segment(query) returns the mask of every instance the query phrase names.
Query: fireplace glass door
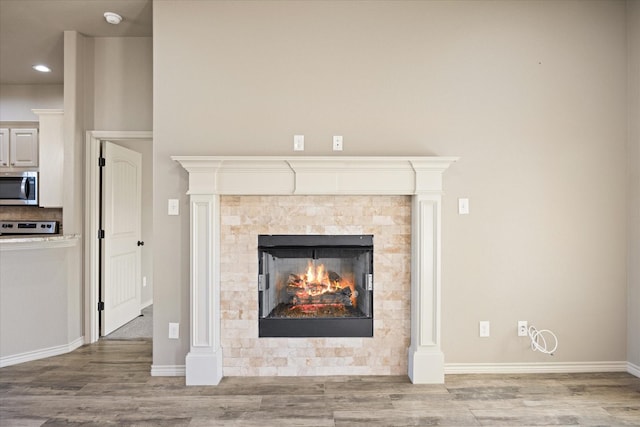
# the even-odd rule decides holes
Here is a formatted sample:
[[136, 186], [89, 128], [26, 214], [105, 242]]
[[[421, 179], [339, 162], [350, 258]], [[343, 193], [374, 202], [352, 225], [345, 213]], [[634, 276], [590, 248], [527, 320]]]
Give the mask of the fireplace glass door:
[[373, 337], [373, 235], [259, 235], [258, 240], [259, 273], [258, 282], [259, 314], [259, 337]]

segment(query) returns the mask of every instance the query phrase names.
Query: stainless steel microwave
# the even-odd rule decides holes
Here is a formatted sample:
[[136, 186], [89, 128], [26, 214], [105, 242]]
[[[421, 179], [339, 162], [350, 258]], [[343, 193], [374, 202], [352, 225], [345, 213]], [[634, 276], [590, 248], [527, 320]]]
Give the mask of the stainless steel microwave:
[[21, 172], [0, 172], [0, 205], [38, 205], [38, 172], [32, 171], [25, 171]]

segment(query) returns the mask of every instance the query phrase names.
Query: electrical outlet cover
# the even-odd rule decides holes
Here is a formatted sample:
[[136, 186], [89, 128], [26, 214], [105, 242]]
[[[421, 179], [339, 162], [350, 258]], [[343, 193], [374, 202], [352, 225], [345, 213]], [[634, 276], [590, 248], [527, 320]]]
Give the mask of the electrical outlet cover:
[[528, 336], [528, 322], [526, 321], [518, 321], [518, 336]]
[[342, 151], [343, 149], [343, 137], [341, 136], [333, 136], [333, 151]]

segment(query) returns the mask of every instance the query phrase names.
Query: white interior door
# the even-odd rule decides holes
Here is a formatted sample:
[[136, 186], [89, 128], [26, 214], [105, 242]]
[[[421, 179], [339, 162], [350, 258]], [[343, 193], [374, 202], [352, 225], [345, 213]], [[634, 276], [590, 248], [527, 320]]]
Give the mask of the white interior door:
[[140, 315], [141, 267], [141, 154], [109, 142], [104, 142], [102, 149], [105, 164], [102, 174], [102, 190], [103, 194], [102, 219], [104, 232], [103, 247], [102, 288], [102, 300], [104, 304], [101, 335], [106, 335]]

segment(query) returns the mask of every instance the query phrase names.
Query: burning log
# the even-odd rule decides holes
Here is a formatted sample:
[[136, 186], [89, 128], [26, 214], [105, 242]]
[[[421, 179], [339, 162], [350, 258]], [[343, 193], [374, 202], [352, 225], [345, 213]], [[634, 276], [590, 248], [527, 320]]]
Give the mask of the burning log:
[[298, 275], [291, 273], [288, 278], [287, 286], [304, 287], [304, 280]]
[[345, 306], [352, 306], [351, 294], [352, 294], [350, 287], [345, 288], [334, 291], [330, 291], [318, 294], [312, 294], [301, 292], [292, 295], [290, 300], [294, 305], [305, 304], [341, 304]]
[[[302, 286], [305, 282], [305, 279], [299, 275], [290, 272], [288, 279], [288, 284], [293, 284]], [[327, 274], [329, 281], [333, 283], [339, 283], [342, 281], [342, 277], [337, 273], [333, 271], [329, 271]]]
[[310, 283], [312, 284], [300, 285], [300, 286], [293, 284], [288, 284], [286, 290], [287, 294], [292, 295], [304, 294], [308, 294], [313, 295], [323, 293], [328, 291], [328, 287], [326, 285], [318, 283]]
[[331, 283], [338, 283], [342, 281], [342, 279], [340, 275], [333, 271], [329, 271], [328, 274], [329, 279]]
[[353, 293], [348, 283], [341, 283], [343, 280], [339, 274], [333, 271], [328, 271], [323, 274], [314, 275], [311, 270], [305, 275], [289, 274], [286, 287], [286, 292], [289, 296], [289, 303], [295, 305], [341, 305], [347, 307], [353, 306]]

